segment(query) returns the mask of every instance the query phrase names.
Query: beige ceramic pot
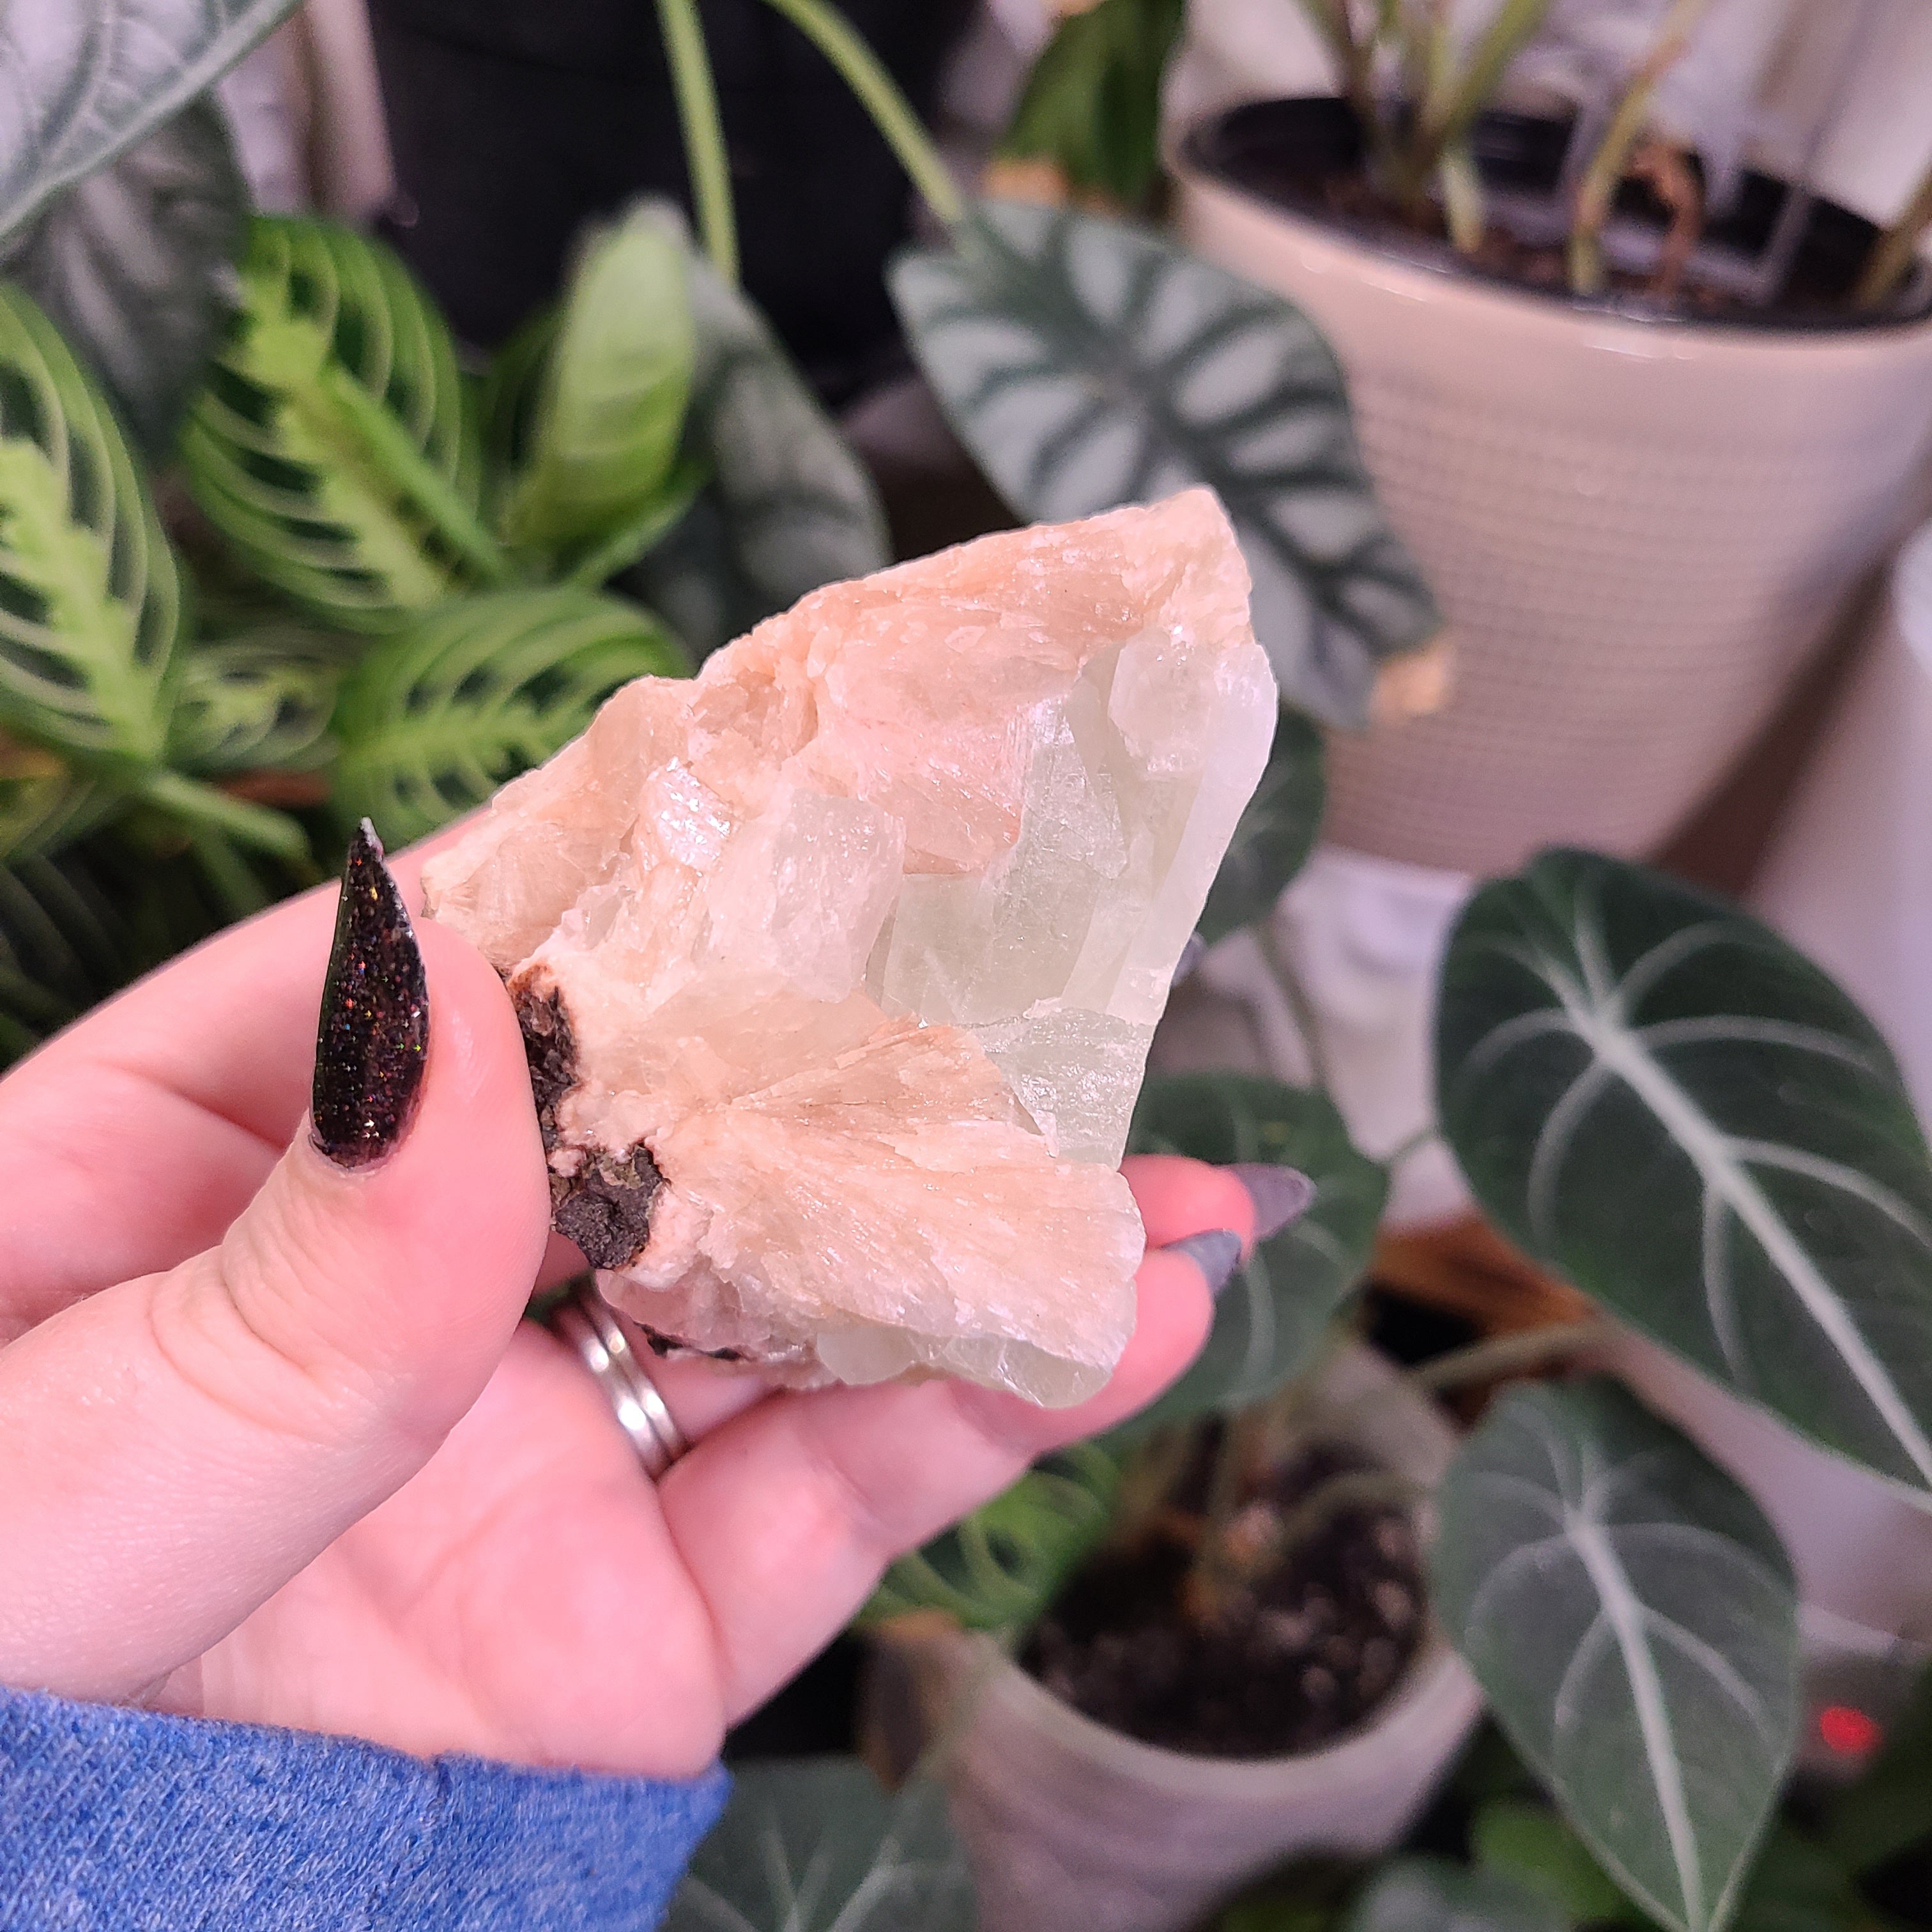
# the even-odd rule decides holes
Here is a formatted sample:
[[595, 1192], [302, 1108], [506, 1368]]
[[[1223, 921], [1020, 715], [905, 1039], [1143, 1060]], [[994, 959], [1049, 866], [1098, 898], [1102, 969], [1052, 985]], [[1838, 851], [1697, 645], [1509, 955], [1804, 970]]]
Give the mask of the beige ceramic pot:
[[[1249, 1762], [1195, 1757], [1144, 1744], [1097, 1724], [1058, 1701], [986, 1639], [932, 1629], [888, 1635], [867, 1687], [868, 1753], [901, 1769], [919, 1742], [946, 1736], [940, 1760], [980, 1890], [982, 1932], [1178, 1932], [1222, 1894], [1284, 1858], [1322, 1851], [1371, 1858], [1404, 1836], [1479, 1714], [1480, 1696], [1458, 1658], [1432, 1630], [1403, 1680], [1368, 1727], [1323, 1750], [1300, 1756]], [[1453, 1432], [1433, 1405], [1406, 1389], [1381, 1357], [1359, 1348], [1340, 1359], [1323, 1388], [1338, 1403], [1372, 1390], [1382, 1396], [1340, 1417], [1334, 1436], [1427, 1484], [1437, 1480], [1455, 1448]]]
[[1414, 863], [1481, 873], [1510, 869], [1541, 844], [1574, 842], [1628, 856], [1654, 850], [1690, 813], [1764, 723], [1855, 587], [1913, 519], [1932, 440], [1932, 323], [1809, 331], [1673, 324], [1584, 309], [1377, 249], [1211, 177], [1194, 142], [1177, 154], [1178, 227], [1198, 253], [1296, 302], [1325, 332], [1347, 375], [1362, 450], [1388, 514], [1422, 564], [1452, 622], [1457, 654], [1454, 694], [1437, 713], [1334, 742], [1326, 835], [1342, 845]]

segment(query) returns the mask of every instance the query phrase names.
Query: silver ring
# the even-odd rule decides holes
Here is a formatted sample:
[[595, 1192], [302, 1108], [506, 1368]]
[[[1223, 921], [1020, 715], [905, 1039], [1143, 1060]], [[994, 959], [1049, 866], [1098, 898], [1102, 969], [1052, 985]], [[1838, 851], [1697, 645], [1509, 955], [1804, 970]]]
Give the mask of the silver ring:
[[564, 1299], [550, 1311], [546, 1325], [573, 1347], [610, 1398], [618, 1421], [635, 1448], [648, 1477], [658, 1479], [691, 1446], [671, 1414], [626, 1328], [587, 1276], [572, 1283]]

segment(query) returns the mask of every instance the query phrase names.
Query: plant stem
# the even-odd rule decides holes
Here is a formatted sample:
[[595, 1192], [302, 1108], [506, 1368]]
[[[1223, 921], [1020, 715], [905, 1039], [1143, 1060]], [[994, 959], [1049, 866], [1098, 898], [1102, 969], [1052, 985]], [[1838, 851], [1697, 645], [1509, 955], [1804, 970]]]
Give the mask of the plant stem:
[[1540, 1365], [1553, 1358], [1571, 1353], [1606, 1342], [1612, 1333], [1610, 1325], [1594, 1318], [1500, 1335], [1445, 1353], [1407, 1371], [1402, 1379], [1413, 1390], [1435, 1393], [1491, 1380]]
[[330, 359], [323, 362], [318, 379], [325, 392], [395, 482], [458, 552], [470, 562], [488, 584], [505, 582], [510, 573], [508, 560], [472, 507], [447, 478], [435, 468], [386, 408], [349, 371]]
[[896, 82], [870, 49], [830, 0], [766, 0], [767, 4], [803, 33], [833, 66], [866, 110], [934, 214], [949, 229], [956, 229], [965, 221], [968, 208], [943, 158]]
[[1300, 0], [1303, 10], [1324, 40], [1337, 68], [1342, 90], [1371, 148], [1378, 146], [1382, 131], [1372, 90], [1373, 43], [1364, 45], [1354, 30], [1348, 0]]
[[1257, 1421], [1254, 1411], [1226, 1417], [1212, 1470], [1203, 1529], [1185, 1585], [1184, 1599], [1190, 1614], [1200, 1622], [1212, 1622], [1228, 1589], [1248, 1569], [1229, 1546], [1230, 1530], [1244, 1499], [1243, 1492], [1252, 1460]]
[[1906, 206], [1876, 239], [1852, 292], [1852, 304], [1856, 310], [1867, 310], [1876, 307], [1893, 292], [1909, 269], [1918, 241], [1932, 221], [1932, 164], [1929, 164]]
[[165, 768], [156, 768], [140, 772], [130, 787], [136, 795], [194, 826], [209, 826], [226, 832], [242, 844], [297, 864], [312, 857], [307, 835], [298, 822], [278, 811], [231, 796], [210, 785]]
[[671, 77], [698, 219], [706, 254], [719, 276], [734, 285], [739, 279], [739, 252], [728, 162], [712, 72], [694, 0], [657, 0], [657, 10]]
[[1465, 134], [1491, 98], [1511, 62], [1542, 23], [1552, 0], [1503, 0], [1454, 80], [1446, 80], [1437, 94], [1433, 111], [1424, 115], [1425, 173], [1439, 160], [1444, 148]]
[[1306, 1052], [1312, 1084], [1325, 1093], [1329, 1090], [1330, 1082], [1314, 1009], [1291, 962], [1280, 946], [1268, 919], [1258, 922], [1253, 928], [1263, 958], [1286, 1002]]
[[1676, 0], [1658, 37], [1633, 74], [1600, 143], [1579, 183], [1568, 252], [1569, 279], [1571, 291], [1581, 296], [1600, 293], [1606, 280], [1601, 251], [1601, 233], [1633, 152], [1647, 124], [1651, 100], [1659, 80], [1682, 54], [1710, 0]]
[[1460, 138], [1444, 147], [1437, 171], [1451, 244], [1460, 254], [1472, 256], [1481, 248], [1486, 230], [1486, 204], [1482, 182], [1468, 140]]

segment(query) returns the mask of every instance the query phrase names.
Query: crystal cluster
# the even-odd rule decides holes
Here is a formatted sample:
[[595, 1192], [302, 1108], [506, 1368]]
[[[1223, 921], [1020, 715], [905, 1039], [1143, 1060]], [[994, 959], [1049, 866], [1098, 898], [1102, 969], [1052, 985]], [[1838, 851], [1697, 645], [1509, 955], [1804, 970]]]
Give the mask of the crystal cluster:
[[475, 943], [506, 976], [526, 1030], [559, 1228], [584, 1248], [607, 1295], [668, 1345], [757, 1363], [801, 1385], [941, 1370], [1061, 1405], [1102, 1386], [1130, 1333], [1142, 1230], [1116, 1165], [1170, 976], [1270, 746], [1276, 693], [1247, 620], [1247, 574], [1218, 502], [1199, 489], [1154, 506], [996, 536], [812, 595], [710, 658], [695, 680], [640, 679], [611, 697], [584, 736], [503, 790], [470, 834], [424, 870], [428, 912]]

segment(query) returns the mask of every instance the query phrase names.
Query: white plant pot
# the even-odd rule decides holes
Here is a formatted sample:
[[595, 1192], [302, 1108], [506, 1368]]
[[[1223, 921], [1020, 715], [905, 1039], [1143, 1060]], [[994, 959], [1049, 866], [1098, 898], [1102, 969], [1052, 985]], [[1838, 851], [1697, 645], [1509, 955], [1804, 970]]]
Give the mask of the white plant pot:
[[1653, 851], [1691, 812], [1764, 724], [1862, 578], [1915, 518], [1932, 433], [1932, 322], [1863, 330], [1776, 330], [1679, 325], [1588, 311], [1385, 253], [1220, 182], [1190, 161], [1185, 142], [1177, 153], [1178, 229], [1198, 253], [1295, 301], [1325, 333], [1346, 374], [1362, 452], [1390, 518], [1410, 545], [1445, 608], [1456, 642], [1454, 693], [1438, 713], [1332, 740], [1328, 836], [1342, 845], [1415, 864], [1484, 874], [1511, 870], [1540, 845], [1573, 842], [1629, 856]]
[[1909, 543], [1894, 568], [1885, 610], [1762, 865], [1751, 895], [1754, 910], [1840, 980], [1886, 1034], [1897, 1054], [1922, 1120], [1932, 1123], [1932, 525]]
[[[1480, 1695], [1460, 1660], [1432, 1627], [1403, 1679], [1367, 1728], [1307, 1756], [1249, 1762], [1196, 1757], [1142, 1744], [1094, 1721], [1056, 1699], [986, 1638], [932, 1629], [888, 1634], [868, 1693], [868, 1731], [880, 1756], [903, 1763], [906, 1754], [881, 1739], [946, 1736], [940, 1762], [980, 1889], [982, 1932], [1178, 1932], [1221, 1894], [1284, 1858], [1323, 1851], [1369, 1858], [1388, 1850], [1404, 1836], [1480, 1714]], [[1339, 1418], [1333, 1438], [1426, 1484], [1438, 1479], [1455, 1448], [1454, 1433], [1434, 1406], [1402, 1387], [1384, 1358], [1360, 1348], [1339, 1359], [1323, 1390], [1336, 1402], [1375, 1389], [1388, 1397]]]

